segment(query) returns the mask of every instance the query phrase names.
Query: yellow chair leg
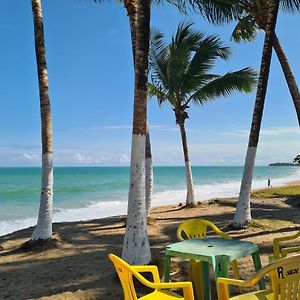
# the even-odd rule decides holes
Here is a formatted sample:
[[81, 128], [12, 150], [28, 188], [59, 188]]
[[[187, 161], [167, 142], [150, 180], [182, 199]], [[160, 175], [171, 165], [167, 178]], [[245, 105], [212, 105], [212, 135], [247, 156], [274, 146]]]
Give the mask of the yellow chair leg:
[[196, 299], [201, 300], [205, 300], [203, 290], [204, 292], [203, 281], [203, 277], [200, 266], [200, 261], [190, 260], [190, 266], [189, 270], [190, 272], [189, 276], [189, 280], [192, 281], [195, 293]]
[[236, 279], [240, 279], [240, 275], [237, 261], [235, 260], [234, 259], [231, 263], [231, 268], [232, 266], [233, 272], [234, 274]]

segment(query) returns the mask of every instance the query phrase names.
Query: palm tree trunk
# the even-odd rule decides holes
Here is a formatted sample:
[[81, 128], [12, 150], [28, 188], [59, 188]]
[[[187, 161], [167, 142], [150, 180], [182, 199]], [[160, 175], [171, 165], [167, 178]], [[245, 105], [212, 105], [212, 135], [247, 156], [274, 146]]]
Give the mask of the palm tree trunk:
[[152, 162], [151, 143], [150, 141], [149, 126], [147, 122], [146, 142], [145, 157], [146, 161], [145, 162], [145, 189], [146, 211], [146, 215], [149, 216], [152, 199], [153, 189], [153, 167]]
[[195, 201], [192, 174], [192, 172], [189, 157], [187, 142], [186, 133], [184, 123], [179, 123], [180, 130], [181, 134], [183, 150], [184, 154], [185, 166], [186, 171], [187, 189], [186, 206], [189, 207], [196, 207], [197, 205]]
[[127, 217], [126, 228], [123, 247], [122, 258], [131, 264], [145, 264], [149, 263], [151, 259], [151, 255], [147, 232], [147, 222], [145, 196], [145, 153], [146, 131], [147, 109], [147, 89], [148, 67], [149, 40], [150, 36], [150, 0], [137, 0], [137, 22], [135, 56], [135, 84], [134, 103], [133, 126], [132, 146], [131, 157], [131, 169]]
[[46, 59], [46, 53], [44, 39], [43, 18], [42, 13], [41, 0], [32, 0], [32, 7], [34, 22], [35, 47], [39, 84], [40, 106], [41, 116], [42, 138], [42, 182], [39, 213], [37, 224], [30, 240], [36, 240], [41, 239], [46, 240], [51, 238], [52, 234], [52, 217], [53, 195], [53, 156], [52, 133], [52, 123], [50, 105], [47, 68]]
[[[145, 165], [145, 191], [146, 211], [147, 217], [150, 213], [150, 209], [152, 200], [153, 186], [153, 169], [152, 160], [151, 147], [148, 122], [147, 124], [146, 143], [146, 147], [145, 151], [146, 155], [145, 160], [146, 158]], [[131, 38], [132, 45], [133, 61], [135, 64], [135, 55], [136, 33], [136, 0], [125, 0], [124, 3], [125, 8], [126, 8], [129, 19]]]
[[135, 53], [136, 35], [136, 12], [137, 8], [136, 5], [136, 0], [124, 0], [124, 5], [126, 9], [129, 20], [130, 29], [131, 39], [132, 49], [133, 59], [133, 63], [135, 63]]
[[247, 153], [245, 161], [243, 176], [241, 184], [240, 192], [235, 215], [232, 226], [235, 228], [240, 228], [250, 223], [251, 220], [250, 196], [252, 181], [253, 171], [257, 149], [261, 124], [266, 93], [272, 54], [272, 49], [277, 18], [279, 2], [279, 0], [272, 0], [270, 4], [268, 12], [267, 24], [263, 49], [260, 71], [255, 104], [252, 120]]
[[274, 42], [273, 46], [281, 65], [283, 71], [290, 91], [296, 111], [299, 125], [300, 127], [300, 95], [298, 87], [296, 82], [284, 51], [281, 46], [277, 36], [275, 32], [274, 37]]

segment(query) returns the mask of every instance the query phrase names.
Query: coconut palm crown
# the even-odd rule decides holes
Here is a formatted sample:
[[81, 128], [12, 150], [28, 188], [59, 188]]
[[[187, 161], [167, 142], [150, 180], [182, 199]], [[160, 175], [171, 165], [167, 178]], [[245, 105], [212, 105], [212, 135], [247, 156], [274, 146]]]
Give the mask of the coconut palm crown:
[[[270, 0], [237, 0], [233, 5], [232, 10], [236, 11], [238, 23], [237, 23], [232, 34], [232, 38], [237, 42], [244, 40], [251, 41], [255, 39], [259, 29], [265, 30], [266, 26], [267, 16], [269, 4]], [[281, 10], [287, 13], [295, 13], [300, 11], [300, 0], [280, 0], [279, 5]], [[220, 17], [219, 22], [222, 21]]]
[[[203, 104], [220, 96], [228, 96], [234, 91], [239, 91], [248, 93], [252, 91], [257, 79], [257, 73], [250, 68], [245, 68], [238, 71], [230, 72], [224, 75], [220, 75], [209, 73], [218, 58], [226, 60], [230, 55], [230, 49], [222, 44], [219, 38], [211, 35], [207, 36], [199, 32], [192, 31], [191, 24], [179, 24], [178, 29], [170, 44], [165, 45], [163, 41], [163, 35], [157, 31], [152, 34], [150, 51], [151, 83], [148, 84], [148, 95], [151, 97], [157, 97], [159, 104], [168, 101], [171, 105], [176, 113], [187, 109], [190, 103], [199, 104]], [[181, 123], [179, 119], [176, 119], [177, 123]]]
[[[224, 75], [220, 75], [209, 73], [218, 58], [227, 60], [231, 53], [229, 48], [223, 45], [218, 37], [210, 35], [206, 36], [200, 32], [193, 31], [191, 27], [192, 23], [186, 24], [184, 23], [179, 25], [178, 29], [170, 44], [165, 45], [163, 41], [163, 35], [157, 31], [153, 31], [150, 50], [151, 83], [148, 84], [148, 95], [151, 97], [157, 97], [159, 104], [167, 101], [173, 106], [175, 113], [187, 109], [190, 103], [199, 104], [203, 104], [220, 96], [228, 96], [234, 91], [244, 92], [248, 93], [252, 91], [257, 79], [257, 72], [250, 68], [245, 68], [237, 71], [229, 72]], [[180, 122], [178, 118], [177, 123]]]
[[[244, 92], [248, 93], [251, 92], [257, 80], [257, 74], [252, 68], [246, 68], [236, 71], [229, 72], [223, 75], [218, 75], [210, 72], [215, 64], [217, 59], [222, 59], [227, 60], [230, 55], [230, 49], [222, 44], [218, 37], [211, 35], [205, 36], [203, 33], [192, 30], [192, 23], [181, 23], [178, 28], [170, 43], [166, 45], [163, 40], [163, 36], [160, 32], [154, 31], [151, 38], [150, 53], [151, 83], [148, 84], [148, 96], [157, 98], [159, 105], [166, 102], [170, 104], [175, 114], [176, 122], [179, 126], [181, 131], [186, 167], [189, 160], [187, 149], [185, 146], [186, 138], [184, 126], [185, 120], [189, 117], [187, 111], [191, 103], [198, 104], [203, 104], [220, 96], [227, 96], [236, 91]], [[194, 200], [193, 195], [189, 195], [189, 189], [188, 187], [187, 205], [193, 205]], [[191, 178], [190, 183], [192, 187]]]
[[[246, 0], [249, 2], [247, 6], [241, 2], [237, 5], [239, 12], [239, 16], [237, 24], [234, 29], [231, 38], [237, 42], [254, 40], [259, 30], [266, 31], [268, 7], [269, 7], [270, 1], [260, 0]], [[300, 92], [296, 80], [284, 51], [277, 36], [275, 31], [272, 40], [273, 46], [282, 68], [295, 108], [299, 125], [300, 127]], [[295, 13], [300, 11], [300, 0], [280, 0], [279, 5], [281, 10], [290, 13]]]

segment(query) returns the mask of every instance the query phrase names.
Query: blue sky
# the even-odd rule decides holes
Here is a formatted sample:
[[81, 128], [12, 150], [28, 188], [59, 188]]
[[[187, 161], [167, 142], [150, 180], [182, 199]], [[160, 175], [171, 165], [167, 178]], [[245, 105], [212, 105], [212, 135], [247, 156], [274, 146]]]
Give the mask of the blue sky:
[[[108, 166], [129, 165], [130, 158], [133, 94], [133, 77], [132, 58], [128, 20], [124, 8], [113, 1], [100, 5], [88, 0], [42, 0], [43, 8], [51, 103], [52, 107], [55, 166]], [[0, 75], [0, 167], [11, 166], [39, 166], [41, 149], [39, 104], [34, 46], [31, 1], [9, 0], [0, 0], [0, 34], [1, 38]], [[227, 98], [220, 98], [203, 106], [191, 107], [189, 112], [190, 118], [186, 123], [192, 165], [243, 165], [248, 141], [248, 132], [250, 127], [255, 97], [255, 92], [249, 95], [236, 93]], [[264, 165], [276, 161], [291, 161], [300, 151], [300, 134], [295, 112], [277, 57], [273, 56], [268, 90], [256, 165]], [[152, 26], [157, 27], [169, 37], [176, 29], [180, 21], [194, 21], [194, 28], [210, 34], [218, 34], [227, 45], [231, 46], [233, 54], [228, 62], [218, 62], [215, 71], [220, 74], [248, 66], [259, 69], [263, 37], [262, 32], [254, 43], [235, 44], [229, 40], [233, 24], [215, 27], [205, 21], [201, 16], [193, 14], [186, 16], [180, 15], [175, 8], [167, 4], [152, 8]], [[148, 107], [152, 143], [153, 159], [155, 165], [183, 165], [183, 157], [180, 136], [172, 110], [166, 105], [159, 108], [156, 102], [153, 98]], [[277, 26], [277, 33], [285, 50], [296, 78], [300, 84], [300, 68], [298, 56], [300, 45], [298, 30], [300, 24], [299, 17], [280, 13]]]

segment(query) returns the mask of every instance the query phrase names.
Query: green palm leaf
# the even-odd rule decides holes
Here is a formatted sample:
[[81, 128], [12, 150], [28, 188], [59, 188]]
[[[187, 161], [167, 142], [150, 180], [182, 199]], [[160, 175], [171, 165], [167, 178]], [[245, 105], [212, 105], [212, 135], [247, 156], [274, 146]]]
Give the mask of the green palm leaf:
[[238, 22], [233, 31], [231, 38], [236, 42], [240, 42], [243, 40], [251, 41], [255, 39], [257, 34], [258, 27], [256, 23], [254, 18], [250, 15], [247, 16], [243, 17], [238, 21]]
[[223, 59], [227, 59], [230, 54], [230, 49], [222, 44], [219, 38], [215, 36], [205, 36], [200, 32], [196, 32], [192, 30], [192, 24], [180, 24], [176, 33], [167, 46], [163, 41], [163, 35], [157, 31], [153, 33], [150, 51], [151, 83], [148, 87], [148, 93], [150, 97], [156, 97], [160, 105], [164, 102], [168, 102], [175, 108], [185, 108], [190, 101], [197, 103], [201, 103], [209, 99], [210, 100], [216, 97], [228, 95], [234, 91], [250, 92], [256, 81], [256, 74], [252, 69], [248, 68], [233, 72], [230, 72], [222, 76], [208, 73], [214, 66], [218, 58]]
[[223, 76], [219, 76], [215, 79], [211, 81], [204, 86], [192, 95], [191, 95], [189, 100], [195, 102], [193, 103], [198, 103], [202, 104], [206, 101], [208, 101], [220, 96], [225, 96], [223, 97], [229, 96], [232, 92], [237, 91], [244, 92], [248, 93], [252, 91], [254, 87], [257, 80], [257, 73], [253, 69], [249, 68], [245, 68], [238, 71], [233, 72], [229, 72]]

